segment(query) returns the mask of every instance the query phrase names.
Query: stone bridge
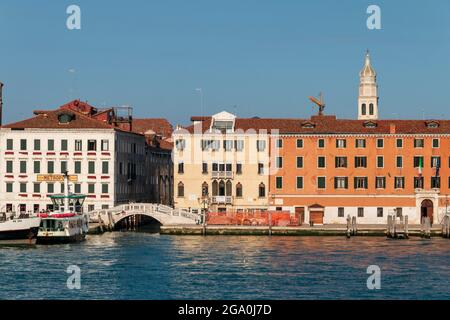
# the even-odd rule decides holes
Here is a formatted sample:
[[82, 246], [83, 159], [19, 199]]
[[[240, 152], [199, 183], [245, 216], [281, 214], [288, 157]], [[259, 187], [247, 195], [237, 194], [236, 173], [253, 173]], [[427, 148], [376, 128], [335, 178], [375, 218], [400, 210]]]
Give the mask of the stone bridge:
[[98, 223], [113, 229], [120, 221], [125, 221], [129, 224], [136, 224], [137, 219], [142, 216], [146, 216], [154, 219], [162, 225], [188, 225], [197, 224], [200, 219], [200, 216], [185, 210], [171, 208], [171, 207], [159, 204], [143, 203], [133, 203], [129, 204], [120, 205], [116, 207], [108, 209], [97, 210], [89, 212], [90, 222], [94, 223]]

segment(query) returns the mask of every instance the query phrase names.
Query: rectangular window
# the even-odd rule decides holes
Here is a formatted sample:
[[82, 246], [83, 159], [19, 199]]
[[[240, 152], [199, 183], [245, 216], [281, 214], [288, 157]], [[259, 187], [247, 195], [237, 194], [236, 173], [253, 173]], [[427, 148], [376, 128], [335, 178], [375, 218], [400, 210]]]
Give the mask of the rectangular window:
[[89, 161], [88, 164], [88, 173], [91, 174], [95, 174], [95, 161]]
[[320, 189], [325, 189], [326, 187], [326, 181], [325, 177], [318, 177], [317, 180], [317, 188]]
[[366, 168], [367, 166], [367, 157], [363, 156], [356, 156], [355, 159], [355, 168]]
[[347, 166], [347, 157], [343, 156], [337, 156], [339, 157], [335, 157], [335, 167], [338, 168], [346, 168]]
[[177, 150], [182, 151], [185, 149], [185, 140], [183, 139], [179, 139], [175, 141], [176, 148]]
[[109, 184], [104, 183], [103, 185], [102, 183], [102, 193], [104, 194], [108, 194], [109, 192]]
[[297, 168], [303, 168], [303, 157], [297, 157], [296, 160], [296, 164]]
[[338, 217], [342, 218], [345, 217], [345, 211], [343, 207], [339, 207], [338, 210]]
[[10, 160], [6, 162], [6, 173], [13, 173], [13, 161], [10, 161]]
[[21, 162], [20, 160], [20, 173], [27, 173], [27, 162], [22, 160]]
[[25, 151], [27, 150], [27, 140], [25, 139], [21, 139], [20, 142], [20, 150]]
[[280, 169], [281, 168], [283, 167], [283, 157], [276, 157], [276, 168]]
[[257, 140], [257, 151], [260, 152], [264, 151], [266, 147], [266, 141], [264, 140]]
[[94, 194], [95, 192], [95, 184], [91, 183], [89, 184], [88, 185], [88, 193], [90, 194]]
[[75, 151], [80, 151], [84, 150], [82, 148], [82, 140], [75, 140]]
[[318, 139], [318, 148], [324, 148], [325, 146], [325, 140], [323, 139]]
[[276, 189], [282, 189], [283, 187], [283, 178], [279, 176], [277, 177], [276, 178]]
[[364, 209], [363, 207], [359, 207], [358, 210], [358, 214], [357, 212], [358, 217], [364, 217]]
[[433, 176], [432, 178], [431, 176], [431, 188], [434, 189], [439, 189], [440, 187], [440, 177]]
[[53, 174], [54, 172], [54, 161], [48, 161], [47, 164], [47, 173], [49, 174]]
[[277, 140], [276, 144], [277, 148], [282, 148], [283, 146], [283, 140], [281, 139], [277, 139]]
[[296, 142], [296, 147], [299, 148], [303, 148], [303, 139], [297, 139]]
[[432, 147], [435, 148], [439, 148], [440, 142], [439, 144], [439, 139], [433, 139], [432, 142]]
[[424, 139], [416, 139], [418, 138], [414, 139], [414, 148], [423, 148], [424, 146]]
[[220, 141], [218, 140], [215, 140], [211, 141], [211, 147], [212, 151], [219, 151], [220, 149]]
[[368, 178], [366, 177], [354, 177], [354, 188], [357, 189], [367, 189], [368, 187]]
[[348, 189], [348, 177], [335, 177], [334, 179], [335, 189]]
[[378, 207], [377, 210], [377, 217], [379, 218], [383, 217], [384, 213], [384, 209], [382, 207]]
[[102, 161], [102, 174], [109, 174], [109, 162], [107, 161]]
[[61, 173], [64, 173], [68, 171], [67, 165], [67, 161], [61, 161]]
[[395, 210], [396, 214], [397, 217], [402, 218], [403, 214], [403, 208], [399, 207], [398, 206]]
[[42, 142], [38, 139], [35, 139], [34, 142], [34, 149], [35, 151], [39, 151], [41, 148], [41, 143], [39, 142]]
[[242, 140], [236, 140], [235, 143], [235, 147], [236, 151], [242, 151], [244, 147], [244, 141]]
[[68, 149], [68, 141], [66, 139], [62, 139], [61, 142], [61, 151], [67, 151]]
[[203, 174], [207, 174], [208, 172], [208, 163], [204, 162], [202, 164], [202, 172]]
[[384, 146], [384, 139], [377, 139], [377, 148], [383, 148]]
[[382, 156], [377, 156], [377, 168], [383, 168], [384, 166], [384, 157]]
[[13, 139], [7, 139], [7, 150], [13, 150]]
[[25, 183], [20, 183], [19, 186], [20, 193], [26, 193], [27, 191], [27, 184]]
[[75, 161], [74, 164], [74, 173], [77, 174], [81, 174], [81, 161]]
[[34, 161], [34, 173], [39, 174], [40, 172], [40, 161]]
[[356, 148], [365, 148], [366, 146], [366, 140], [364, 139], [357, 139], [356, 138], [355, 143]]
[[264, 164], [262, 163], [258, 163], [258, 174], [262, 175], [263, 173], [264, 175]]
[[394, 185], [395, 189], [404, 189], [405, 183], [405, 178], [403, 177], [395, 177], [394, 180]]
[[109, 151], [109, 140], [105, 139], [101, 140], [101, 151]]
[[47, 150], [50, 151], [54, 151], [54, 141], [53, 139], [49, 139], [47, 142]]
[[403, 148], [403, 139], [396, 139], [396, 147], [399, 148]]
[[440, 168], [441, 166], [440, 161], [441, 163], [440, 159], [442, 159], [438, 156], [434, 156], [432, 157], [431, 158], [431, 167], [434, 168]]
[[413, 162], [414, 168], [424, 167], [424, 157], [422, 156], [415, 156], [413, 160]]
[[401, 156], [397, 156], [396, 159], [396, 167], [398, 168], [402, 168], [403, 166], [403, 157]]
[[423, 189], [424, 187], [424, 178], [422, 177], [414, 177], [414, 188], [417, 189]]
[[320, 168], [325, 168], [326, 166], [326, 161], [324, 156], [319, 156], [317, 159], [317, 167]]
[[296, 177], [296, 188], [299, 189], [303, 189], [303, 177]]
[[184, 164], [185, 163], [182, 162], [178, 163], [178, 172], [179, 174], [183, 174], [184, 172]]
[[52, 183], [47, 183], [47, 193], [52, 194], [54, 193], [54, 184]]
[[231, 151], [233, 147], [233, 141], [231, 140], [223, 140], [223, 147], [225, 151]]
[[88, 151], [95, 151], [97, 150], [96, 143], [97, 145], [97, 141], [95, 140], [88, 140]]
[[376, 177], [376, 178], [375, 182], [376, 180], [375, 187], [377, 189], [385, 189], [386, 187], [386, 177]]
[[236, 166], [236, 174], [242, 174], [242, 165], [241, 163], [237, 163]]
[[40, 188], [41, 184], [39, 183], [34, 183], [33, 186], [33, 193], [40, 193]]
[[346, 148], [346, 139], [337, 139], [336, 142], [336, 148]]
[[6, 192], [8, 193], [12, 193], [13, 191], [13, 183], [8, 182], [7, 184], [6, 182]]

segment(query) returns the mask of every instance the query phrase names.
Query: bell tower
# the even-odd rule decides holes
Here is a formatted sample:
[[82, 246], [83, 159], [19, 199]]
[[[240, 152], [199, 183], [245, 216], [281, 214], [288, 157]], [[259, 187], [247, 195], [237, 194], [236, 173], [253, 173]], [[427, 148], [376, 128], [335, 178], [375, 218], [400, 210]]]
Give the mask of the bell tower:
[[377, 120], [379, 115], [378, 108], [378, 103], [379, 99], [378, 94], [378, 87], [376, 79], [377, 75], [371, 64], [371, 61], [369, 51], [366, 52], [366, 53], [364, 66], [360, 73], [359, 97], [358, 98], [358, 120]]

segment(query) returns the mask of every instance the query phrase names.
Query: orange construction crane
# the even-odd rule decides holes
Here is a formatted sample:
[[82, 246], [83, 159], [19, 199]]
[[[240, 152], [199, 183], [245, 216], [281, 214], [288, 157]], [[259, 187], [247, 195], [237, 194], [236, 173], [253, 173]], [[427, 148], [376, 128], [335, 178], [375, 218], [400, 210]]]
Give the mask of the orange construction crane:
[[321, 92], [318, 99], [314, 97], [309, 97], [310, 102], [311, 101], [319, 107], [319, 115], [323, 115], [323, 112], [325, 108], [325, 103], [324, 105], [323, 96]]

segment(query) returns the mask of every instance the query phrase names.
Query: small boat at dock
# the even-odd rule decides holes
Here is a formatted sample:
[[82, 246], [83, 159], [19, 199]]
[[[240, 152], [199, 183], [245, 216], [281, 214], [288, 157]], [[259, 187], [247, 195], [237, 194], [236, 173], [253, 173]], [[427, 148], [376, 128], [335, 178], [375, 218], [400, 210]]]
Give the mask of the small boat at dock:
[[26, 214], [22, 214], [17, 217], [12, 213], [0, 213], [0, 244], [36, 244], [37, 236], [41, 220], [39, 217], [32, 217]]

